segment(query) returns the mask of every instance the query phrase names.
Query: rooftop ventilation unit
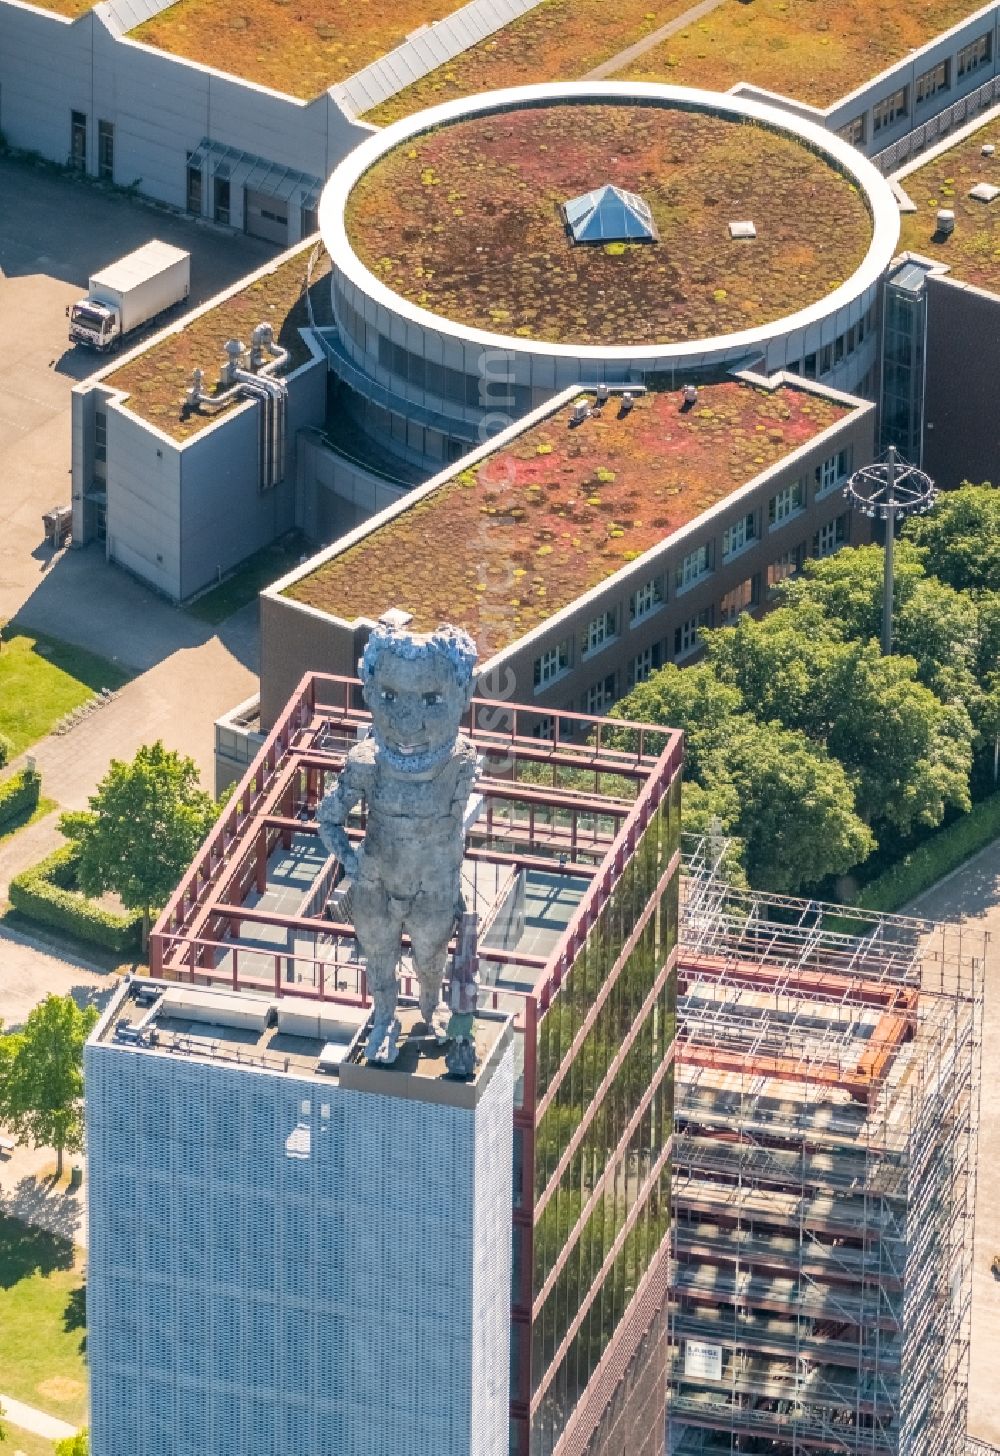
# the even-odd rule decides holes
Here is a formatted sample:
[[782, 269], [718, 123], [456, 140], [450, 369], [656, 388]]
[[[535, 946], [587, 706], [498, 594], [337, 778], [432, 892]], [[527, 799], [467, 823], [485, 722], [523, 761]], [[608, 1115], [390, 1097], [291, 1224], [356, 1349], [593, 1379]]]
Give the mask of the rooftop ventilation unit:
[[990, 203], [1000, 195], [1000, 187], [985, 182], [981, 182], [972, 187], [967, 195], [971, 198], [986, 203]]
[[566, 224], [574, 242], [599, 244], [611, 242], [652, 242], [658, 240], [658, 233], [648, 204], [637, 194], [608, 184], [564, 202], [562, 209]]
[[729, 226], [729, 231], [731, 239], [753, 239], [757, 237], [755, 225], [751, 220], [744, 220], [742, 221], [730, 221]]

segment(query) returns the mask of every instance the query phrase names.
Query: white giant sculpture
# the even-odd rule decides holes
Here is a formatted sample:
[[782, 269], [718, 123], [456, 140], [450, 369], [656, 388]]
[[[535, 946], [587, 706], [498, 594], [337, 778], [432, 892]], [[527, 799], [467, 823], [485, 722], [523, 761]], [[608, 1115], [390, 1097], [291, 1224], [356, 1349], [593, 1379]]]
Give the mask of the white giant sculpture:
[[[366, 1048], [367, 1059], [391, 1062], [396, 1057], [398, 970], [403, 932], [410, 938], [421, 1012], [428, 1030], [441, 1042], [447, 1037], [448, 1013], [441, 996], [449, 939], [465, 912], [461, 882], [464, 841], [463, 819], [476, 772], [476, 756], [471, 742], [458, 729], [471, 699], [476, 648], [468, 634], [448, 625], [420, 635], [379, 624], [371, 633], [359, 664], [365, 702], [372, 714], [373, 734], [348, 752], [343, 772], [318, 808], [320, 838], [352, 880], [351, 914], [364, 960], [375, 1021]], [[364, 799], [368, 814], [362, 844], [355, 850], [345, 828], [352, 809]]]

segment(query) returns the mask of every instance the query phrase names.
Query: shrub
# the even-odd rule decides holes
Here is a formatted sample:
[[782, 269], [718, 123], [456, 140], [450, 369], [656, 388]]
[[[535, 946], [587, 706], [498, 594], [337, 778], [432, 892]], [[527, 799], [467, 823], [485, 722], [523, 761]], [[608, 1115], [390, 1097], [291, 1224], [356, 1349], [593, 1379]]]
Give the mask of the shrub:
[[930, 887], [1000, 835], [1000, 792], [974, 806], [971, 811], [936, 833], [867, 885], [856, 900], [861, 908], [893, 913]]
[[0, 768], [5, 766], [10, 756], [12, 750], [12, 746], [11, 742], [4, 734], [0, 733]]
[[41, 776], [36, 772], [26, 769], [0, 783], [0, 830], [14, 820], [31, 813], [38, 804], [40, 794]]
[[138, 913], [118, 914], [87, 898], [76, 889], [76, 869], [79, 850], [74, 843], [62, 847], [14, 878], [10, 883], [9, 896], [12, 907], [27, 918], [101, 946], [118, 955], [139, 948], [142, 916]]

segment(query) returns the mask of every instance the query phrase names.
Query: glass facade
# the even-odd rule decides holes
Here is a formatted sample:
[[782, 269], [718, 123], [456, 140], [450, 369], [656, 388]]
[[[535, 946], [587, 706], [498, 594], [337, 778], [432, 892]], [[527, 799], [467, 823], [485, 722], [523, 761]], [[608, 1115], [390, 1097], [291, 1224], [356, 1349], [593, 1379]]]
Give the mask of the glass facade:
[[677, 937], [677, 876], [663, 880], [679, 843], [679, 769], [614, 881], [553, 1000], [538, 1023], [532, 1285], [535, 1310], [531, 1334], [532, 1456], [550, 1456], [589, 1380], [616, 1333], [654, 1257], [664, 1245], [669, 1227], [669, 1157], [673, 1091], [672, 1064], [676, 986], [672, 957]]
[[882, 449], [894, 444], [907, 460], [919, 464], [922, 452], [923, 405], [926, 322], [925, 269], [908, 262], [886, 281], [883, 335], [883, 377], [881, 431]]

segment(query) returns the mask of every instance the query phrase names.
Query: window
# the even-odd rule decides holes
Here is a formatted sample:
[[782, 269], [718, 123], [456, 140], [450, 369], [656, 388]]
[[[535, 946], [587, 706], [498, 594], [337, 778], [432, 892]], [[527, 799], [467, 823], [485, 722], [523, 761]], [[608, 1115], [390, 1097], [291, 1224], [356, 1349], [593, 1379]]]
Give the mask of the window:
[[959, 79], [976, 71], [978, 67], [991, 59], [992, 51], [992, 33], [986, 33], [973, 42], [961, 48], [956, 56], [956, 71]]
[[711, 568], [710, 555], [710, 546], [706, 544], [685, 555], [676, 571], [676, 580], [677, 590], [681, 590], [691, 585], [709, 573]]
[[634, 624], [642, 620], [663, 603], [663, 594], [662, 583], [660, 579], [653, 579], [647, 582], [631, 595], [629, 602], [630, 623]]
[[584, 710], [588, 715], [599, 716], [606, 712], [611, 706], [615, 699], [615, 675], [611, 673], [588, 689], [584, 699]]
[[303, 203], [301, 207], [300, 218], [300, 237], [306, 238], [318, 232], [318, 211], [316, 206]]
[[551, 717], [546, 715], [538, 718], [535, 720], [531, 729], [531, 733], [534, 738], [545, 741], [550, 741], [553, 737], [553, 721]]
[[820, 362], [820, 377], [828, 374], [832, 366], [832, 345], [827, 345], [822, 347]]
[[807, 354], [803, 362], [803, 373], [806, 378], [816, 379], [817, 375], [817, 357], [816, 353]]
[[862, 146], [866, 138], [866, 118], [863, 112], [838, 130], [838, 135], [852, 145], [857, 146]]
[[230, 221], [230, 183], [228, 178], [217, 175], [213, 178], [214, 186], [214, 206], [213, 215], [216, 222], [227, 225]]
[[73, 110], [71, 114], [71, 133], [70, 166], [78, 170], [85, 171], [87, 155], [87, 117], [85, 113]]
[[823, 461], [815, 470], [816, 492], [818, 499], [844, 481], [849, 473], [850, 465], [850, 450], [842, 449], [834, 455]]
[[756, 527], [755, 514], [751, 512], [742, 517], [723, 531], [723, 558], [728, 559], [751, 543], [756, 537]]
[[873, 136], [892, 125], [898, 120], [906, 116], [908, 112], [908, 87], [903, 87], [874, 105], [872, 112], [873, 122], [872, 128]]
[[770, 594], [782, 582], [793, 576], [800, 568], [804, 548], [800, 545], [788, 550], [768, 565], [766, 575], [767, 587]]
[[107, 414], [102, 411], [96, 411], [94, 423], [94, 457], [96, 462], [107, 462]]
[[755, 575], [740, 583], [723, 596], [720, 606], [720, 617], [723, 624], [730, 624], [736, 621], [739, 616], [757, 603], [759, 577]]
[[949, 89], [949, 60], [944, 60], [917, 77], [915, 83], [915, 103], [919, 105], [941, 91]]
[[845, 335], [838, 335], [834, 344], [834, 359], [833, 361], [835, 366], [841, 363], [844, 357], [845, 349]]
[[814, 555], [820, 557], [831, 555], [848, 540], [849, 520], [848, 514], [844, 513], [835, 519], [824, 524], [814, 536]]
[[770, 499], [768, 509], [769, 525], [773, 527], [782, 523], [799, 513], [805, 506], [805, 488], [804, 481], [800, 480], [778, 492]]
[[534, 686], [537, 689], [551, 682], [567, 671], [570, 665], [570, 644], [567, 638], [547, 650], [535, 659], [533, 673]]
[[699, 646], [699, 629], [711, 627], [711, 608], [707, 608], [678, 626], [675, 630], [674, 639], [674, 654], [675, 658], [683, 657]]
[[110, 121], [98, 120], [98, 177], [111, 183], [114, 179], [114, 126]]
[[651, 645], [631, 659], [627, 671], [627, 681], [630, 688], [647, 680], [651, 673], [661, 666], [662, 653], [660, 643]]
[[583, 653], [590, 653], [598, 650], [617, 635], [617, 614], [613, 611], [608, 611], [591, 620], [587, 625], [582, 635], [581, 644]]

